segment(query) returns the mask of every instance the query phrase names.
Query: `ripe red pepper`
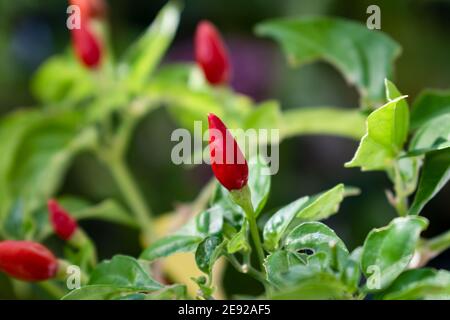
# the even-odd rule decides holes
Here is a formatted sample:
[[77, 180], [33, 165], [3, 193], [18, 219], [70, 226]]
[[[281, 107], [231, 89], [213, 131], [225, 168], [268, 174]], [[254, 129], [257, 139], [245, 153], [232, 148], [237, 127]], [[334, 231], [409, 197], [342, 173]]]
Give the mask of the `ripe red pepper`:
[[30, 281], [41, 281], [53, 278], [56, 275], [58, 267], [58, 262], [54, 255], [45, 247], [39, 243], [28, 241], [16, 241], [8, 240], [0, 242], [0, 270], [10, 276], [21, 280]]
[[101, 45], [99, 41], [95, 36], [91, 30], [88, 23], [82, 23], [79, 29], [73, 29], [71, 30], [73, 46], [77, 57], [83, 65], [90, 69], [94, 69], [98, 67], [101, 61], [102, 54], [102, 50]]
[[230, 78], [231, 69], [226, 48], [219, 33], [212, 23], [208, 21], [201, 21], [197, 27], [195, 38], [195, 51], [196, 61], [203, 71], [205, 76], [210, 84], [216, 85], [228, 82]]
[[71, 238], [77, 229], [78, 225], [75, 219], [63, 208], [59, 205], [57, 201], [52, 199], [48, 201], [49, 218], [53, 227], [55, 233], [62, 239], [67, 241]]
[[240, 190], [248, 183], [248, 167], [247, 162], [236, 141], [220, 118], [213, 114], [208, 115], [210, 141], [209, 139], [211, 163], [212, 169], [215, 176], [222, 185], [229, 190]]

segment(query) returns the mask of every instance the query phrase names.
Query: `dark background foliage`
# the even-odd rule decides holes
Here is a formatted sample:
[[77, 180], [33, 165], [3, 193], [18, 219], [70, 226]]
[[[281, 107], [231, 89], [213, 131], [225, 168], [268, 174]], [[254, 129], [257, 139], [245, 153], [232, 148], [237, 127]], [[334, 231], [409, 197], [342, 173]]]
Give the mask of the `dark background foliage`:
[[[307, 106], [337, 106], [356, 109], [358, 102], [356, 90], [347, 84], [338, 72], [328, 65], [317, 63], [295, 70], [289, 69], [283, 56], [273, 42], [253, 36], [253, 26], [259, 21], [273, 17], [318, 14], [344, 17], [365, 23], [367, 18], [366, 9], [370, 4], [378, 4], [381, 9], [382, 30], [402, 45], [403, 52], [396, 66], [395, 81], [402, 92], [409, 95], [410, 103], [425, 88], [449, 88], [450, 78], [450, 0], [414, 0], [382, 1], [292, 0], [278, 1], [256, 0], [196, 0], [186, 2], [177, 37], [165, 61], [193, 60], [192, 38], [197, 22], [202, 19], [210, 19], [220, 28], [229, 47], [234, 68], [233, 88], [258, 100], [273, 98], [280, 99], [283, 109]], [[282, 143], [280, 151], [280, 171], [272, 180], [272, 190], [268, 207], [273, 208], [289, 202], [303, 195], [316, 193], [340, 182], [361, 188], [362, 195], [345, 200], [340, 213], [327, 221], [351, 248], [360, 245], [371, 228], [383, 226], [396, 215], [386, 201], [385, 190], [391, 186], [384, 172], [361, 173], [358, 169], [345, 169], [342, 164], [352, 158], [358, 142], [340, 138], [320, 136], [305, 136], [290, 139]], [[70, 39], [65, 24], [66, 2], [59, 0], [36, 1], [32, 0], [0, 0], [0, 112], [4, 113], [23, 106], [32, 106], [35, 102], [29, 91], [30, 76], [45, 59], [66, 49]], [[150, 115], [140, 124], [129, 154], [129, 163], [155, 213], [171, 211], [175, 205], [192, 200], [211, 175], [210, 168], [205, 165], [192, 169], [173, 165], [170, 160], [171, 143], [170, 135], [176, 125], [163, 109]], [[110, 0], [111, 35], [115, 52], [119, 54], [146, 28], [165, 1], [138, 1]], [[108, 195], [118, 194], [108, 173], [89, 155], [81, 155], [69, 171], [62, 192], [79, 194], [93, 200], [100, 200]], [[113, 253], [139, 254], [138, 238], [132, 231], [112, 225], [91, 222], [84, 225], [97, 244], [101, 258], [109, 258]], [[426, 206], [423, 215], [432, 221], [425, 235], [432, 236], [450, 228], [449, 196], [450, 190], [449, 185]], [[450, 269], [450, 253], [446, 252], [430, 264], [436, 267]]]

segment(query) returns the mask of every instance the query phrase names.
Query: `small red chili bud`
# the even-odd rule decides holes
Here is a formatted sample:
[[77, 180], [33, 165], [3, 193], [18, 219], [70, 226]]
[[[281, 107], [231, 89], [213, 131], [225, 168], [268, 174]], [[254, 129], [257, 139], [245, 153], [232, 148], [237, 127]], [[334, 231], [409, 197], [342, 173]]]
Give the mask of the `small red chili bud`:
[[195, 38], [195, 54], [197, 63], [202, 69], [206, 78], [210, 84], [215, 85], [228, 82], [230, 77], [230, 65], [227, 51], [225, 46], [219, 33], [212, 23], [208, 21], [201, 21], [197, 27]]
[[30, 281], [41, 281], [53, 278], [56, 275], [58, 267], [58, 262], [54, 255], [45, 247], [39, 243], [28, 241], [16, 241], [8, 240], [0, 242], [0, 270], [10, 276], [21, 280]]
[[239, 190], [247, 184], [248, 178], [248, 166], [246, 160], [239, 147], [236, 141], [231, 134], [220, 118], [211, 113], [208, 116], [210, 141], [209, 140], [211, 163], [212, 169], [215, 176], [222, 185], [229, 190]]
[[88, 23], [82, 23], [80, 29], [71, 29], [73, 47], [78, 58], [87, 68], [92, 69], [97, 68], [101, 61], [102, 50], [100, 44], [98, 40], [94, 35], [90, 28]]
[[62, 239], [67, 241], [71, 238], [77, 229], [78, 225], [75, 219], [63, 208], [59, 205], [57, 201], [52, 199], [48, 201], [49, 218], [53, 227], [55, 233]]

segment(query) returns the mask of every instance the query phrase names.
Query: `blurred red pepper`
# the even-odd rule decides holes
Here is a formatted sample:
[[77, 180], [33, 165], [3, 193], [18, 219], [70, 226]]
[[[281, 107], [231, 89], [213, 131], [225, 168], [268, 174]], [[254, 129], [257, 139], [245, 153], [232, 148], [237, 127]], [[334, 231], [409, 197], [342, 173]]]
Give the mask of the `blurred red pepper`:
[[93, 5], [99, 1], [87, 0], [70, 0], [70, 4], [79, 6], [80, 10], [80, 24], [79, 28], [71, 29], [72, 43], [75, 53], [78, 58], [83, 65], [90, 69], [95, 69], [100, 65], [102, 56], [102, 48], [100, 40], [93, 31], [91, 20], [105, 14], [102, 10], [107, 10], [105, 5], [103, 5], [104, 9], [100, 9], [102, 5], [101, 4]]
[[208, 117], [210, 141], [209, 140], [211, 163], [212, 169], [217, 179], [223, 186], [229, 190], [240, 190], [248, 183], [248, 167], [247, 162], [236, 141], [220, 118], [213, 114], [209, 114]]
[[202, 69], [206, 78], [211, 85], [216, 85], [229, 82], [231, 71], [228, 55], [226, 48], [219, 33], [212, 23], [208, 21], [202, 21], [198, 24], [195, 36], [195, 55], [197, 63]]
[[28, 241], [16, 241], [8, 240], [0, 242], [0, 270], [12, 277], [26, 281], [42, 281], [55, 277], [58, 269], [58, 262], [54, 255], [45, 247], [39, 243]]
[[67, 241], [73, 236], [77, 229], [78, 225], [75, 219], [63, 208], [59, 205], [57, 201], [52, 199], [48, 201], [49, 220], [50, 220], [53, 227], [54, 232], [62, 239]]
[[107, 13], [107, 6], [105, 1], [103, 0], [69, 0], [70, 5], [75, 5], [79, 7], [82, 14], [82, 19], [104, 19]]

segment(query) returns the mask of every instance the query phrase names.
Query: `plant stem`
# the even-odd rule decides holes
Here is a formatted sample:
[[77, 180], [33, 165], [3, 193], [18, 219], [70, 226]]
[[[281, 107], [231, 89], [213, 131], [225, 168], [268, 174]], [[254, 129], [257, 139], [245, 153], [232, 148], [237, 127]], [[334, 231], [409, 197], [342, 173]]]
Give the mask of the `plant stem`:
[[40, 282], [38, 283], [39, 287], [40, 287], [48, 293], [51, 297], [59, 300], [61, 298], [65, 295], [65, 293], [62, 288], [61, 288], [55, 284], [50, 281], [43, 281], [45, 282]]
[[408, 192], [406, 187], [401, 176], [401, 174], [398, 162], [394, 162], [394, 179], [393, 179], [395, 194], [395, 200], [393, 204], [399, 216], [406, 216], [408, 211]]
[[441, 253], [446, 250], [450, 248], [450, 229], [448, 231], [442, 234], [430, 239], [423, 241], [419, 248], [420, 259], [414, 267], [420, 267], [425, 266], [428, 262]]
[[226, 255], [227, 260], [228, 260], [233, 267], [238, 271], [242, 273], [247, 274], [251, 276], [256, 280], [262, 283], [262, 284], [266, 284], [266, 281], [263, 274], [257, 270], [252, 267], [248, 265], [245, 267], [239, 263], [235, 256], [231, 255]]
[[133, 211], [142, 231], [144, 244], [149, 245], [153, 239], [151, 212], [133, 179], [131, 174], [122, 160], [117, 158], [108, 162], [111, 172], [128, 205]]
[[247, 219], [249, 223], [250, 231], [251, 236], [255, 246], [260, 265], [261, 272], [265, 273], [264, 265], [264, 261], [265, 257], [257, 225], [256, 220], [255, 214], [251, 200], [251, 195], [248, 186], [244, 186], [241, 190], [233, 190], [231, 193], [233, 200], [244, 210]]

